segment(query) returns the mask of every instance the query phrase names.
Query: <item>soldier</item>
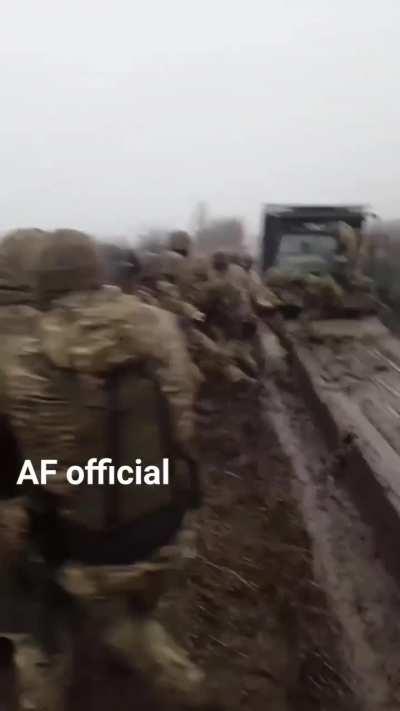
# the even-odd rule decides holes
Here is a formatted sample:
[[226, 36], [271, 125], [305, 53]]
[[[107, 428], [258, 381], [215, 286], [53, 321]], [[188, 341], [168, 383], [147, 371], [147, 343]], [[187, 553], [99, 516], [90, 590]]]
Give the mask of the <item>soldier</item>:
[[137, 284], [140, 272], [140, 261], [135, 251], [131, 248], [117, 247], [117, 257], [114, 266], [115, 279], [111, 282], [118, 286], [125, 293], [133, 293]]
[[[39, 666], [30, 680], [35, 688], [26, 689], [25, 701], [50, 711], [62, 711], [66, 703], [66, 689], [71, 681], [74, 644], [86, 623], [128, 668], [148, 679], [162, 697], [190, 707], [204, 703], [203, 675], [153, 617], [168, 571], [176, 565], [184, 550], [181, 543], [188, 510], [198, 505], [197, 462], [193, 416], [194, 391], [188, 354], [174, 316], [122, 293], [117, 287], [102, 287], [95, 245], [89, 237], [70, 229], [55, 232], [42, 253], [37, 295], [43, 311], [29, 340], [9, 349], [9, 355], [0, 368], [3, 402], [23, 454], [39, 470], [41, 460], [57, 459], [57, 472], [45, 487], [23, 488], [27, 498], [35, 547], [46, 564], [49, 596], [44, 614], [42, 645], [50, 659], [50, 668]], [[154, 465], [168, 457], [171, 463], [171, 483], [166, 486], [110, 486], [82, 485], [78, 490], [66, 480], [68, 467], [83, 465], [89, 459], [110, 458], [116, 466], [129, 464], [138, 458]]]
[[162, 253], [160, 263], [160, 278], [157, 284], [157, 297], [159, 306], [179, 316], [179, 322], [185, 337], [189, 352], [192, 356], [194, 369], [194, 376], [199, 384], [204, 381], [205, 377], [218, 378], [223, 378], [232, 384], [251, 380], [232, 362], [232, 356], [229, 351], [216, 343], [199, 329], [205, 318], [204, 314], [194, 305], [183, 298], [183, 284], [188, 284], [191, 280], [182, 278], [182, 274], [191, 275], [193, 262], [185, 266], [185, 260], [179, 253], [168, 250]]
[[337, 277], [344, 286], [367, 291], [371, 290], [372, 282], [363, 272], [367, 262], [368, 242], [365, 234], [360, 230], [356, 230], [347, 224], [342, 222], [339, 225], [338, 235], [339, 247], [339, 256], [340, 263], [336, 260], [335, 268]]
[[187, 232], [183, 231], [175, 231], [170, 233], [169, 238], [169, 250], [175, 252], [185, 258], [190, 256], [191, 250], [192, 245], [190, 236]]
[[[36, 229], [21, 229], [7, 234], [0, 244], [0, 330], [2, 337], [0, 343], [0, 360], [4, 362], [7, 357], [8, 350], [17, 341], [23, 343], [35, 327], [38, 313], [35, 307], [34, 294], [35, 271], [46, 236], [46, 233]], [[0, 432], [2, 436], [2, 469], [0, 485], [0, 494], [6, 492], [15, 492], [16, 470], [13, 464], [13, 456], [8, 457], [11, 446], [15, 454], [16, 448], [11, 443], [8, 423], [3, 413], [0, 418]], [[0, 398], [0, 409], [2, 404]]]
[[351, 226], [344, 222], [338, 222], [338, 239], [340, 251], [346, 258], [351, 266], [354, 266], [357, 257], [359, 245], [359, 237], [356, 231]]
[[210, 262], [208, 258], [204, 256], [196, 256], [191, 258], [188, 271], [187, 269], [183, 274], [180, 272], [178, 285], [183, 299], [192, 304], [202, 312], [204, 308], [207, 300], [207, 290], [210, 284]]
[[241, 368], [236, 364], [236, 355], [227, 343], [221, 342], [217, 342], [199, 329], [192, 327], [188, 334], [188, 348], [193, 358], [201, 373], [209, 378], [222, 379], [232, 384], [246, 383], [251, 384], [254, 382], [252, 378], [245, 374]]
[[241, 292], [243, 300], [247, 303], [248, 310], [251, 310], [249, 287], [249, 282], [248, 275], [242, 265], [241, 261], [230, 261], [228, 272], [228, 275], [230, 279]]
[[[203, 313], [198, 307], [207, 303], [207, 292], [210, 283], [208, 279], [208, 261], [203, 258], [194, 258], [187, 261], [178, 251], [166, 250], [159, 255], [145, 254], [139, 288], [134, 293], [146, 303], [152, 303], [177, 316], [192, 360], [192, 373], [195, 381], [199, 386], [206, 378], [222, 378], [233, 384], [248, 382], [253, 382], [236, 364], [230, 348], [216, 342], [200, 329], [205, 317]], [[176, 247], [183, 246], [179, 241]]]
[[275, 311], [281, 302], [271, 289], [270, 289], [262, 282], [261, 278], [254, 267], [254, 261], [250, 254], [243, 254], [241, 261], [241, 265], [247, 277], [247, 286], [252, 305], [255, 311], [261, 315], [268, 315]]
[[139, 265], [139, 273], [134, 292], [136, 297], [140, 299], [142, 302], [152, 306], [159, 306], [158, 297], [158, 287], [157, 285], [161, 275], [161, 254], [155, 253], [148, 251], [143, 251], [138, 253]]
[[306, 310], [305, 319], [321, 318], [326, 313], [333, 313], [342, 309], [344, 305], [344, 292], [342, 288], [330, 274], [322, 277], [310, 274], [303, 277], [304, 301], [304, 306]]
[[124, 291], [129, 291], [130, 283], [130, 277], [132, 265], [129, 264], [129, 251], [121, 246], [113, 243], [105, 244], [101, 243], [97, 245], [99, 257], [101, 261], [104, 283], [118, 286]]
[[98, 245], [98, 250], [103, 266], [104, 279], [107, 284], [118, 284], [118, 267], [121, 257], [121, 251], [119, 246], [111, 242], [109, 243], [102, 243]]
[[224, 252], [218, 251], [213, 256], [212, 262], [213, 268], [207, 295], [206, 314], [206, 323], [209, 333], [223, 349], [247, 375], [253, 378], [258, 372], [258, 366], [252, 354], [251, 338], [254, 334], [255, 324], [255, 318], [243, 285], [232, 271], [228, 255]]
[[180, 288], [180, 279], [184, 266], [185, 259], [176, 252], [167, 250], [161, 254], [160, 274], [160, 278], [157, 283], [159, 303], [161, 307], [179, 316], [186, 318], [191, 322], [199, 323], [204, 320], [204, 315], [191, 304], [184, 300]]
[[[8, 639], [13, 665], [21, 672], [21, 664], [26, 662], [28, 646], [31, 650], [37, 650], [32, 637], [32, 623], [31, 590], [27, 591], [21, 584], [26, 575], [25, 559], [29, 540], [29, 519], [25, 502], [16, 484], [23, 462], [22, 453], [5, 411], [4, 393], [0, 386], [0, 444], [2, 456], [0, 487], [0, 520], [1, 604], [2, 617], [0, 625], [2, 644]], [[28, 348], [37, 325], [38, 312], [36, 307], [34, 294], [35, 276], [40, 253], [47, 237], [46, 233], [37, 229], [21, 229], [8, 233], [0, 243], [0, 329], [1, 333], [0, 358], [4, 378], [10, 353]], [[17, 683], [24, 686], [27, 674], [18, 674]], [[1, 688], [2, 701], [7, 691]]]
[[224, 251], [216, 251], [212, 258], [212, 268], [207, 301], [207, 312], [208, 320], [212, 327], [215, 333], [222, 331], [229, 337], [237, 337], [240, 333], [241, 319], [243, 308], [243, 301], [242, 292], [231, 278], [229, 257]]
[[[184, 301], [189, 301], [185, 293], [191, 280], [192, 272], [192, 241], [190, 236], [187, 232], [181, 231], [176, 231], [169, 234], [168, 248], [167, 252], [171, 255], [167, 259], [170, 267], [174, 267], [174, 281], [178, 286]], [[181, 257], [178, 262], [175, 258], [175, 263], [173, 262], [172, 255]]]
[[[24, 345], [32, 332], [36, 328], [38, 312], [35, 306], [34, 291], [35, 275], [41, 251], [47, 236], [44, 231], [32, 228], [16, 230], [7, 234], [0, 243], [0, 331], [2, 337], [0, 343], [0, 361], [5, 363], [10, 349]], [[19, 537], [14, 525], [19, 521], [22, 522], [21, 497], [9, 500], [17, 494], [16, 482], [22, 460], [15, 440], [12, 434], [8, 420], [2, 408], [1, 389], [0, 387], [0, 437], [2, 456], [2, 462], [0, 486], [0, 496], [3, 500], [1, 515], [3, 527], [0, 545], [6, 556], [9, 543], [17, 551]], [[13, 544], [11, 539], [13, 530], [16, 534]], [[6, 527], [10, 522], [10, 528]]]
[[[2, 332], [9, 336], [23, 334], [36, 317], [35, 301], [33, 292], [35, 280], [35, 269], [40, 256], [40, 252], [47, 237], [47, 232], [33, 228], [16, 230], [8, 233], [1, 242], [0, 263], [0, 300], [1, 312], [0, 316]], [[6, 346], [6, 339], [2, 339], [2, 347]]]

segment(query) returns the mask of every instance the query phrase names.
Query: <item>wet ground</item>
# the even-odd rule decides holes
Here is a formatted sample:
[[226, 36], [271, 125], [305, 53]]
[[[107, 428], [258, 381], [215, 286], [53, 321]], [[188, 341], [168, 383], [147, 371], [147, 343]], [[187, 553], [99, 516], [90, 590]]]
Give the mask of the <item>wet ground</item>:
[[174, 607], [174, 626], [181, 631], [181, 639], [208, 673], [211, 683], [219, 687], [227, 708], [254, 711], [269, 708], [279, 711], [288, 709], [358, 709], [358, 703], [353, 693], [350, 666], [343, 662], [341, 652], [341, 630], [328, 604], [323, 588], [314, 573], [313, 547], [293, 495], [291, 463], [284, 453], [269, 419], [269, 403], [265, 393], [251, 391], [233, 397], [231, 392], [213, 390], [205, 394], [201, 410], [207, 489], [207, 501], [201, 516], [200, 556], [183, 592], [176, 596], [165, 615]]
[[316, 427], [291, 377], [278, 387], [271, 380], [268, 387], [268, 415], [282, 447], [292, 466], [292, 489], [301, 511], [312, 541], [314, 568], [316, 579], [322, 582], [330, 608], [340, 629], [340, 646], [343, 663], [350, 671], [351, 685], [360, 708], [373, 711], [384, 709], [388, 711], [400, 708], [400, 665], [397, 651], [400, 643], [400, 598], [398, 585], [388, 574], [384, 564], [385, 556], [373, 529], [364, 522], [349, 495], [345, 477], [351, 475], [346, 464], [346, 448], [333, 451], [327, 448], [321, 434], [322, 430]]
[[[199, 409], [207, 500], [200, 516], [199, 555], [181, 589], [172, 592], [161, 607], [160, 616], [208, 674], [209, 681], [230, 711], [314, 711], [393, 710], [400, 707], [398, 662], [400, 606], [397, 589], [382, 568], [369, 533], [331, 473], [338, 459], [328, 452], [307, 413], [291, 378], [284, 374], [278, 387], [271, 380], [265, 389], [235, 392], [217, 386], [205, 388]], [[145, 691], [114, 668], [83, 659], [80, 688], [74, 698], [73, 708], [126, 710], [156, 707]]]

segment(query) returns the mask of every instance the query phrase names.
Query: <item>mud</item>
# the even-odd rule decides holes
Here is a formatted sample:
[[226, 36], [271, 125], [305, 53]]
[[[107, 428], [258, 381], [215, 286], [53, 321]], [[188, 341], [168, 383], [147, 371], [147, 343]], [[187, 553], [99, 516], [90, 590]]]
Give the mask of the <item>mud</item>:
[[329, 605], [340, 627], [340, 644], [345, 665], [351, 670], [352, 687], [362, 709], [374, 711], [398, 709], [400, 705], [400, 667], [397, 651], [400, 640], [400, 598], [398, 586], [386, 570], [385, 562], [376, 545], [375, 531], [364, 522], [348, 493], [346, 482], [340, 480], [337, 470], [346, 451], [327, 449], [320, 427], [316, 427], [292, 377], [286, 375], [286, 388], [270, 382], [268, 388], [268, 416], [282, 446], [293, 465], [293, 490], [302, 510], [313, 544], [313, 556], [316, 579], [323, 582]]
[[[396, 545], [400, 534], [400, 460], [398, 448], [399, 432], [399, 393], [395, 387], [400, 369], [396, 362], [400, 355], [400, 342], [389, 335], [375, 343], [353, 341], [333, 343], [316, 343], [286, 336], [285, 340], [291, 355], [291, 366], [308, 408], [318, 426], [320, 434], [324, 436], [331, 450], [337, 452], [336, 471], [340, 482], [345, 483], [362, 516], [374, 531], [378, 548], [385, 561], [387, 569], [400, 581], [400, 561]], [[377, 380], [381, 387], [377, 391]]]
[[257, 711], [269, 708], [277, 711], [319, 709], [354, 710], [360, 708], [352, 689], [353, 682], [350, 668], [341, 657], [341, 630], [329, 605], [321, 583], [315, 576], [313, 547], [290, 483], [293, 476], [290, 462], [283, 452], [268, 415], [269, 405], [263, 394], [250, 392], [234, 399], [227, 391], [205, 393], [202, 416], [207, 490], [207, 501], [202, 514], [200, 533], [200, 558], [185, 587], [163, 613], [174, 616], [174, 627], [181, 630], [181, 640], [207, 672], [212, 685], [218, 687], [227, 708]]
[[[291, 378], [282, 367], [275, 369], [279, 387], [270, 378], [265, 389], [236, 392], [213, 386], [204, 389], [199, 409], [206, 494], [199, 527], [199, 556], [181, 587], [171, 592], [160, 607], [160, 617], [207, 673], [209, 681], [226, 709], [253, 711], [326, 711], [391, 710], [399, 707], [399, 667], [396, 658], [400, 640], [398, 625], [400, 604], [396, 588], [376, 558], [370, 534], [329, 472], [335, 463], [308, 416]], [[94, 649], [80, 660], [80, 678], [76, 680], [72, 708], [121, 711], [129, 708], [152, 709], [161, 708], [138, 679], [132, 681]]]

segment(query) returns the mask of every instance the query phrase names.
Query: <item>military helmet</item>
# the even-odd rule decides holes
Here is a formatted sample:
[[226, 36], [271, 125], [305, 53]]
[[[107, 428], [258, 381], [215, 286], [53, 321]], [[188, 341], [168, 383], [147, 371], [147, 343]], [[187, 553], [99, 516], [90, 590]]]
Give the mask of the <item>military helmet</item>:
[[120, 254], [115, 266], [117, 283], [122, 289], [124, 291], [130, 292], [135, 279], [138, 277], [141, 271], [141, 264], [136, 252], [131, 248], [121, 248]]
[[152, 283], [156, 281], [160, 278], [162, 269], [161, 266], [162, 259], [161, 254], [149, 251], [143, 251], [138, 254], [140, 265], [140, 278], [143, 283]]
[[191, 240], [190, 236], [187, 232], [183, 231], [175, 231], [170, 233], [169, 238], [169, 250], [170, 250], [186, 255], [189, 253], [191, 245]]
[[212, 257], [212, 263], [216, 271], [226, 271], [229, 266], [229, 257], [227, 253], [223, 251], [219, 250], [214, 253]]
[[80, 231], [67, 229], [59, 229], [51, 234], [41, 256], [41, 263], [38, 272], [38, 295], [41, 302], [45, 302], [69, 292], [90, 290], [99, 288], [103, 283], [101, 262], [95, 241], [88, 235]]
[[33, 304], [36, 300], [36, 288], [40, 256], [45, 244], [48, 233], [39, 229], [27, 228], [9, 232], [0, 243], [0, 305]]
[[246, 252], [246, 253], [242, 254], [241, 257], [239, 264], [247, 271], [249, 271], [252, 267], [254, 263], [254, 259], [253, 258], [250, 254]]
[[241, 265], [242, 261], [242, 254], [238, 252], [231, 252], [229, 256], [229, 260], [231, 264]]
[[197, 256], [191, 260], [191, 273], [196, 279], [205, 280], [208, 278], [209, 273], [209, 269], [210, 263], [208, 257], [204, 256]]
[[170, 281], [176, 282], [182, 269], [182, 265], [183, 257], [179, 253], [169, 250], [167, 250], [161, 253], [160, 268], [161, 266], [161, 276], [166, 279]]

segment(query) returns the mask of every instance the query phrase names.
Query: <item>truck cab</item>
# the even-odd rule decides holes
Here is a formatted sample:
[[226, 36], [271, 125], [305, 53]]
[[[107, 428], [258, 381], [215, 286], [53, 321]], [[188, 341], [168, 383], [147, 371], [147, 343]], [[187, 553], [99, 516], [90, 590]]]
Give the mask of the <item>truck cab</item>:
[[340, 223], [345, 223], [356, 230], [360, 230], [369, 212], [367, 207], [358, 205], [320, 206], [312, 205], [270, 204], [265, 207], [263, 219], [261, 251], [261, 268], [264, 273], [271, 268], [276, 267], [290, 274], [305, 275], [311, 273], [321, 276], [330, 273], [335, 258], [340, 250], [338, 239], [338, 229]]

